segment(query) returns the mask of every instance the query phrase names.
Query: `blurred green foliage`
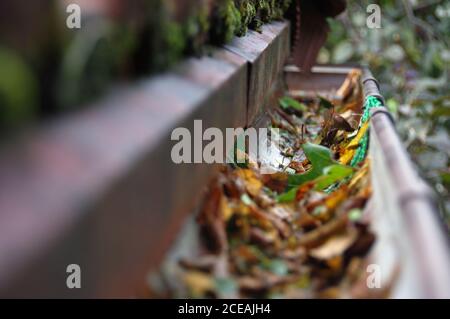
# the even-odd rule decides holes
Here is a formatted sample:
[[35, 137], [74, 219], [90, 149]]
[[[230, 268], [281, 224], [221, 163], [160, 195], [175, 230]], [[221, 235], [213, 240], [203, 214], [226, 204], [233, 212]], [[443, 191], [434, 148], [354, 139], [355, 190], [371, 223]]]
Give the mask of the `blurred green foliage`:
[[[442, 200], [442, 210], [450, 226], [450, 86], [449, 82], [450, 64], [450, 2], [437, 0], [419, 1], [389, 0], [379, 1], [355, 1], [351, 0], [346, 13], [337, 19], [329, 21], [332, 30], [326, 45], [319, 54], [319, 63], [338, 63], [355, 62], [369, 65], [374, 74], [382, 85], [381, 89], [387, 100], [387, 106], [397, 119], [397, 127], [411, 156], [420, 169], [421, 174], [428, 180]], [[381, 9], [381, 29], [369, 29], [365, 23], [370, 13], [365, 12], [369, 3], [378, 3]]]
[[13, 107], [0, 107], [0, 125], [9, 122], [15, 122], [22, 119], [28, 119], [32, 117], [38, 99], [37, 84], [37, 80], [29, 69], [20, 58], [19, 59], [15, 53], [7, 49], [0, 47], [0, 69], [2, 73], [0, 77], [0, 105], [10, 105]]
[[[82, 26], [80, 30], [70, 30], [65, 26], [66, 13], [61, 1], [55, 0], [47, 1], [41, 0], [32, 7], [26, 6], [11, 0], [4, 0], [0, 8], [14, 8], [9, 12], [0, 12], [0, 132], [12, 131], [34, 119], [79, 107], [104, 93], [116, 84], [165, 70], [185, 56], [202, 53], [208, 45], [220, 45], [230, 41], [234, 35], [244, 36], [249, 28], [258, 29], [262, 23], [281, 18], [292, 0], [218, 0], [212, 1], [194, 0], [182, 2], [174, 0], [139, 0], [131, 2], [120, 0], [109, 3], [102, 10], [92, 12], [82, 7]], [[42, 12], [28, 19], [38, 7], [42, 5]], [[11, 24], [16, 24], [21, 27], [15, 28]]]

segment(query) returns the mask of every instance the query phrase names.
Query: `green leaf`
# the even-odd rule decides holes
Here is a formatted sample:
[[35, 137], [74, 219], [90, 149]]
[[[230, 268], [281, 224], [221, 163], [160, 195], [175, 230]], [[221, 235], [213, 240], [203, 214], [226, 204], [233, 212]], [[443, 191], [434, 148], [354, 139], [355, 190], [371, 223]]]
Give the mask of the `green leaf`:
[[307, 106], [304, 104], [292, 98], [288, 97], [284, 97], [279, 100], [280, 106], [284, 109], [286, 109], [291, 108], [301, 112], [303, 112], [307, 110]]
[[398, 62], [403, 60], [405, 56], [405, 54], [404, 50], [401, 46], [397, 44], [392, 44], [394, 45], [391, 45], [384, 51], [383, 56], [387, 59], [393, 62]]
[[386, 105], [389, 111], [393, 114], [397, 114], [398, 112], [399, 104], [395, 99], [391, 98], [387, 100]]
[[329, 100], [323, 97], [319, 96], [318, 95], [320, 102], [320, 104], [319, 104], [321, 108], [330, 109], [332, 109], [334, 106]]
[[361, 219], [363, 213], [361, 209], [357, 208], [354, 209], [353, 209], [348, 213], [348, 217], [350, 221], [357, 221]]
[[294, 200], [295, 199], [298, 188], [299, 187], [294, 187], [288, 191], [282, 194], [281, 194], [277, 197], [277, 201], [281, 203], [286, 202], [290, 202]]
[[448, 172], [444, 172], [440, 173], [441, 182], [442, 182], [445, 186], [450, 187], [450, 173]]
[[311, 163], [312, 167], [309, 171], [303, 174], [298, 174], [289, 176], [288, 180], [288, 184], [289, 188], [301, 185], [305, 183], [313, 180], [322, 175], [324, 168], [338, 163], [332, 159], [331, 151], [327, 148], [323, 146], [315, 144], [309, 143], [303, 144], [303, 150], [306, 156]]
[[333, 53], [333, 62], [336, 63], [342, 63], [346, 62], [351, 59], [354, 53], [353, 46], [349, 41], [342, 41], [334, 48]]
[[284, 276], [288, 274], [288, 268], [286, 264], [283, 260], [277, 259], [273, 259], [275, 260], [270, 260], [265, 266], [268, 270], [274, 274], [281, 276]]
[[339, 164], [335, 164], [327, 167], [323, 170], [323, 175], [316, 179], [316, 190], [322, 190], [345, 178], [349, 176], [353, 173], [354, 169], [351, 167]]
[[450, 108], [446, 106], [442, 106], [444, 107], [438, 107], [434, 109], [431, 115], [431, 116], [435, 118], [444, 117], [450, 117]]
[[229, 295], [234, 294], [237, 292], [238, 288], [237, 283], [231, 278], [216, 278], [215, 281], [215, 285], [216, 289], [220, 296], [225, 296]]
[[245, 193], [241, 196], [241, 200], [244, 204], [248, 206], [252, 206], [254, 203], [253, 201], [247, 193]]
[[1, 72], [0, 77], [0, 127], [5, 126], [12, 126], [23, 123], [34, 116], [37, 108], [36, 102], [39, 94], [38, 89], [38, 82], [30, 66], [16, 53], [0, 46], [0, 68]]
[[229, 164], [233, 167], [246, 168], [248, 168], [248, 159], [242, 157], [246, 154], [246, 148], [245, 133], [237, 136], [236, 141], [233, 148], [230, 149], [227, 156], [227, 161], [232, 164]]
[[317, 181], [316, 190], [322, 190], [337, 182], [349, 176], [353, 173], [354, 169], [336, 162], [332, 158], [331, 151], [327, 148], [320, 145], [309, 143], [303, 144], [303, 149], [306, 156], [313, 166], [309, 171], [303, 174], [290, 175], [288, 178], [288, 191], [282, 194], [277, 197], [278, 202], [289, 202], [294, 200], [299, 186], [307, 182], [313, 181]]

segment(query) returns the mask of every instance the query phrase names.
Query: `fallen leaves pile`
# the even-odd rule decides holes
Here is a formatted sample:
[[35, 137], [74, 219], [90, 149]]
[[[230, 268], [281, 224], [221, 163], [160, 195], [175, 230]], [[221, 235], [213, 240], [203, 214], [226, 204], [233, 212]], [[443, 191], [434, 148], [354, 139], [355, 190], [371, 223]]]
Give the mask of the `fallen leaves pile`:
[[375, 240], [374, 234], [370, 231], [368, 213], [371, 193], [370, 162], [367, 158], [353, 167], [349, 165], [368, 126], [359, 125], [363, 103], [359, 71], [355, 70], [350, 75], [341, 88], [327, 98], [286, 97], [281, 99], [279, 107], [269, 113], [271, 127], [279, 128], [281, 141], [280, 152], [286, 160], [277, 167], [278, 173], [263, 175], [259, 173], [258, 163], [249, 161], [246, 166], [225, 166], [209, 186], [199, 213], [196, 219], [201, 248], [178, 261], [180, 278], [166, 278], [167, 281], [176, 281], [176, 291], [171, 291], [169, 295], [178, 297], [255, 298], [327, 298], [386, 297], [389, 291], [383, 290], [370, 291], [366, 284], [366, 258]]

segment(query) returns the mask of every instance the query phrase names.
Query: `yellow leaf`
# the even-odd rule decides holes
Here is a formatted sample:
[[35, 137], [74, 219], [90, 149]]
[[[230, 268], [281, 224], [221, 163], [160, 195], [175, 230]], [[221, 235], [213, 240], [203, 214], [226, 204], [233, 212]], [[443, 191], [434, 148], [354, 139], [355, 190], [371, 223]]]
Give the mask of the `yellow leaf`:
[[342, 187], [336, 191], [332, 193], [327, 197], [325, 201], [326, 205], [329, 210], [333, 210], [342, 202], [348, 197], [348, 192], [347, 188], [342, 188]]
[[370, 163], [369, 159], [366, 159], [362, 166], [352, 178], [349, 184], [349, 189], [355, 189], [360, 184], [365, 184], [360, 182], [362, 181], [370, 176], [370, 171], [369, 173], [370, 167]]
[[247, 190], [249, 194], [253, 196], [257, 196], [264, 185], [262, 183], [257, 177], [253, 170], [247, 169], [240, 169], [236, 171], [236, 172], [239, 177], [245, 181], [245, 185]]
[[344, 165], [348, 165], [351, 161], [358, 147], [361, 140], [367, 131], [369, 126], [369, 122], [366, 122], [359, 130], [357, 134], [349, 143], [345, 148], [343, 155], [340, 158], [340, 162]]
[[225, 221], [229, 221], [232, 216], [234, 212], [234, 210], [233, 210], [228, 202], [228, 200], [225, 196], [221, 196], [220, 207], [222, 214], [222, 216]]
[[185, 284], [190, 290], [193, 295], [199, 297], [205, 295], [209, 291], [213, 290], [214, 286], [214, 282], [211, 276], [208, 275], [201, 272], [195, 271], [191, 271], [184, 274], [183, 280]]

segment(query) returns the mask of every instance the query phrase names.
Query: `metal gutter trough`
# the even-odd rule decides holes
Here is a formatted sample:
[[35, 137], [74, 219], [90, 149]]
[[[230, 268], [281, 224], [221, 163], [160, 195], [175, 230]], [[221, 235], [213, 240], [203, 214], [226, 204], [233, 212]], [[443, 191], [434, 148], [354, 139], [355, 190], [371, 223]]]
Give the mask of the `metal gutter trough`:
[[[395, 130], [395, 124], [392, 117], [384, 106], [384, 99], [378, 88], [378, 84], [368, 69], [340, 66], [315, 66], [310, 74], [300, 73], [296, 67], [286, 65], [284, 75], [287, 86], [287, 92], [294, 97], [313, 97], [319, 95], [333, 99], [340, 90], [345, 86], [351, 72], [362, 72], [361, 83], [363, 98], [374, 97], [380, 101], [380, 106], [371, 109], [370, 122], [370, 146], [368, 156], [370, 162], [371, 196], [364, 209], [364, 219], [369, 221], [371, 230], [375, 236], [375, 241], [366, 258], [365, 267], [361, 269], [368, 272], [362, 284], [369, 285], [370, 271], [380, 272], [379, 286], [370, 289], [355, 287], [340, 295], [318, 294], [323, 297], [355, 298], [359, 297], [418, 298], [448, 298], [450, 294], [450, 261], [448, 239], [439, 219], [431, 192], [418, 175]], [[215, 237], [204, 237], [202, 226], [199, 222], [206, 209], [215, 211], [213, 200], [214, 193], [209, 190], [205, 194], [204, 203], [187, 222], [174, 245], [158, 271], [153, 271], [149, 278], [149, 285], [157, 297], [166, 296], [178, 297], [195, 296], [202, 284], [192, 284], [190, 275], [207, 287], [208, 276], [202, 276], [203, 267], [212, 266], [213, 277], [229, 276], [223, 259], [231, 258], [232, 253], [205, 254], [205, 242]], [[270, 121], [264, 116], [252, 124], [257, 127], [268, 125]], [[286, 298], [315, 296], [309, 293], [279, 295]], [[223, 298], [235, 298], [240, 295], [235, 292], [218, 293]], [[239, 279], [241, 289], [247, 289], [244, 276]], [[254, 291], [244, 296], [268, 296]], [[264, 285], [270, 286], [270, 273]], [[214, 181], [208, 188], [215, 187]], [[194, 290], [185, 287], [190, 284]]]
[[[194, 120], [201, 119], [204, 127], [215, 127], [223, 130], [236, 127], [265, 127], [269, 125], [272, 113], [281, 96], [315, 98], [319, 95], [334, 100], [353, 71], [362, 72], [363, 97], [373, 96], [384, 104], [376, 81], [367, 70], [342, 66], [315, 66], [310, 73], [302, 73], [295, 67], [285, 66], [290, 49], [288, 22], [275, 22], [262, 27], [261, 33], [251, 31], [246, 35], [204, 57], [187, 59], [170, 71], [131, 86], [117, 88], [115, 92], [77, 113], [66, 115], [27, 132], [0, 148], [0, 297], [106, 298], [111, 297], [171, 297], [186, 296], [178, 279], [184, 269], [193, 265], [180, 265], [181, 259], [203, 253], [204, 245], [197, 219], [214, 189], [210, 183], [223, 173], [224, 165], [174, 164], [170, 156], [172, 147], [171, 132], [179, 126], [194, 131]], [[450, 298], [450, 261], [448, 239], [440, 224], [432, 195], [418, 175], [399, 139], [391, 117], [384, 107], [372, 108], [370, 119], [370, 145], [368, 157], [370, 162], [371, 196], [364, 208], [364, 214], [376, 239], [365, 257], [368, 263], [380, 267], [382, 285], [390, 290], [373, 295], [394, 298], [424, 297], [431, 298]], [[67, 289], [67, 266], [72, 264], [78, 264], [82, 270], [82, 289]], [[241, 296], [231, 289], [224, 289], [221, 298]], [[227, 271], [218, 266], [217, 271], [223, 275]], [[359, 294], [351, 294], [337, 297], [353, 297]], [[312, 297], [296, 293], [295, 297]], [[227, 255], [219, 254], [223, 261]], [[247, 279], [246, 287], [252, 286]]]
[[[377, 236], [377, 241], [369, 258], [383, 270], [382, 280], [386, 283], [395, 278], [395, 283], [391, 291], [391, 298], [450, 298], [450, 254], [448, 236], [440, 219], [433, 192], [418, 174], [395, 129], [395, 122], [392, 116], [384, 106], [384, 98], [379, 89], [379, 84], [368, 68], [363, 68], [361, 80], [365, 97], [373, 96], [379, 99], [383, 106], [371, 109], [369, 156], [371, 163], [371, 175], [373, 192], [370, 210], [371, 225]], [[328, 90], [336, 90], [340, 85], [351, 68], [336, 66], [316, 66], [310, 75], [301, 75], [295, 67], [287, 67], [286, 80], [291, 83], [290, 88], [293, 95], [312, 91], [316, 94], [324, 94]]]
[[[444, 231], [431, 190], [418, 175], [395, 130], [395, 123], [392, 117], [384, 107], [372, 108], [371, 119], [370, 154], [372, 161], [373, 204], [373, 226], [379, 236], [379, 240], [373, 252], [373, 258], [393, 274], [396, 270], [396, 261], [400, 269], [398, 282], [393, 291], [393, 297], [406, 298], [450, 298], [450, 261], [448, 237]], [[366, 70], [363, 79], [365, 94], [382, 98], [377, 81], [373, 77], [370, 72]]]
[[[384, 99], [379, 90], [379, 84], [368, 68], [363, 68], [361, 79], [365, 98], [373, 96], [379, 99], [383, 106], [371, 109], [370, 128], [370, 145], [368, 157], [371, 163], [371, 175], [373, 194], [368, 208], [372, 226], [377, 238], [369, 259], [382, 270], [382, 281], [386, 284], [395, 278], [390, 294], [390, 298], [450, 298], [450, 260], [448, 236], [440, 219], [432, 191], [419, 176], [395, 129], [395, 122], [392, 116], [384, 106]], [[300, 87], [294, 87], [294, 91], [300, 88], [317, 92], [324, 89], [336, 89], [343, 78], [338, 80], [339, 75], [348, 73], [348, 68], [336, 66], [337, 67], [315, 67], [312, 74], [307, 76], [314, 80], [300, 79], [292, 81], [300, 83]], [[297, 75], [288, 72], [286, 80]]]
[[[370, 144], [368, 156], [371, 164], [372, 197], [367, 208], [372, 228], [376, 235], [377, 239], [368, 259], [381, 270], [382, 286], [391, 285], [389, 298], [450, 298], [450, 250], [448, 236], [440, 219], [434, 196], [431, 190], [419, 176], [395, 129], [395, 122], [392, 116], [384, 106], [384, 99], [379, 90], [379, 84], [368, 68], [363, 68], [361, 81], [365, 98], [372, 96], [380, 100], [382, 106], [372, 108], [370, 119]], [[346, 76], [352, 68], [336, 66], [315, 66], [311, 74], [305, 75], [299, 74], [295, 67], [287, 67], [286, 80], [293, 95], [312, 91], [316, 94], [323, 94], [328, 90], [334, 91], [340, 87]]]

